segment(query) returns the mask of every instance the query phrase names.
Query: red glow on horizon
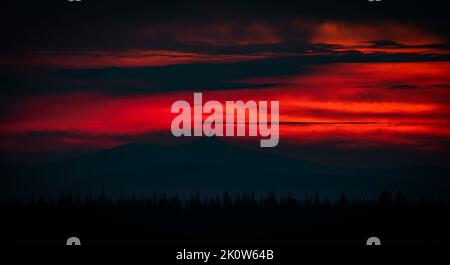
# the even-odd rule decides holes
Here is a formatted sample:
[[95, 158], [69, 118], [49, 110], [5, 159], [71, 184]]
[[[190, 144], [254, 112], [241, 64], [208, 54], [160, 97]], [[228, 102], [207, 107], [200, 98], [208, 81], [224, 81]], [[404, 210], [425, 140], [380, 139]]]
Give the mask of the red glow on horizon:
[[[450, 139], [450, 91], [448, 91], [450, 63], [360, 63], [316, 66], [307, 74], [288, 77], [270, 78], [262, 78], [244, 81], [249, 83], [272, 82], [277, 86], [263, 89], [248, 89], [213, 91], [203, 91], [204, 101], [215, 100], [222, 102], [229, 100], [280, 100], [280, 142], [296, 144], [317, 144], [334, 141], [346, 148], [369, 146], [405, 146], [417, 149], [438, 150], [443, 148], [429, 139]], [[170, 134], [170, 124], [175, 114], [170, 113], [171, 104], [175, 101], [182, 99], [192, 102], [193, 93], [189, 92], [172, 92], [166, 93], [126, 96], [114, 96], [96, 93], [66, 93], [24, 98], [14, 103], [7, 111], [8, 116], [0, 122], [0, 148], [4, 150], [30, 150], [42, 148], [39, 144], [34, 145], [29, 142], [22, 142], [20, 136], [32, 133], [55, 133], [54, 137], [45, 138], [47, 147], [69, 148], [80, 145], [92, 146], [98, 148], [107, 148], [125, 143], [134, 137], [147, 134]]]

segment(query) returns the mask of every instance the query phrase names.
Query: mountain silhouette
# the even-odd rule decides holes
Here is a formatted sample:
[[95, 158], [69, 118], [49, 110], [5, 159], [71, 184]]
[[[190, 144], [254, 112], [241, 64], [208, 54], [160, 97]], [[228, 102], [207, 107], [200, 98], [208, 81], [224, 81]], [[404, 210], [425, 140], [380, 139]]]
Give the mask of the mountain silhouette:
[[6, 177], [1, 180], [6, 188], [3, 194], [42, 194], [49, 196], [64, 191], [83, 194], [91, 193], [96, 194], [104, 192], [112, 196], [128, 196], [132, 194], [139, 196], [148, 196], [154, 193], [178, 194], [182, 196], [197, 193], [207, 196], [213, 196], [225, 192], [241, 192], [245, 191], [264, 194], [270, 191], [300, 195], [323, 195], [331, 198], [337, 197], [344, 192], [351, 196], [376, 196], [381, 190], [387, 188], [407, 192], [448, 192], [449, 181], [444, 174], [430, 175], [431, 170], [422, 170], [420, 176], [417, 169], [379, 170], [360, 169], [356, 170], [325, 166], [307, 162], [295, 158], [272, 154], [260, 149], [253, 150], [232, 146], [215, 137], [209, 138], [198, 138], [190, 143], [173, 146], [163, 146], [138, 143], [125, 145], [115, 148], [96, 152], [75, 158], [30, 168], [8, 169]]
[[82, 190], [87, 188], [93, 191], [103, 189], [107, 192], [117, 194], [121, 190], [143, 194], [150, 192], [174, 192], [190, 194], [197, 192], [208, 193], [222, 192], [226, 190], [256, 190], [267, 191], [276, 188], [280, 181], [280, 175], [284, 176], [284, 182], [288, 177], [293, 178], [300, 172], [310, 171], [314, 166], [308, 163], [299, 161], [295, 159], [268, 154], [262, 152], [233, 147], [216, 138], [201, 138], [190, 143], [172, 147], [165, 147], [149, 144], [130, 144], [65, 161], [52, 164], [40, 169], [41, 175], [59, 179], [56, 187], [65, 186]]

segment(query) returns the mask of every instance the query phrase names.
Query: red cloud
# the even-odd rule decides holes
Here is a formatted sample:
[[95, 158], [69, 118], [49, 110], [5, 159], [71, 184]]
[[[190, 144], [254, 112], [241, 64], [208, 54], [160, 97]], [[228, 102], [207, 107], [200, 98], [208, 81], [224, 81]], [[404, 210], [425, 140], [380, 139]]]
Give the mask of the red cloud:
[[[430, 139], [450, 139], [450, 106], [449, 75], [450, 63], [357, 63], [353, 64], [337, 64], [311, 67], [309, 74], [268, 79], [244, 80], [249, 83], [256, 83], [262, 80], [266, 83], [274, 82], [275, 87], [263, 89], [250, 89], [204, 92], [205, 101], [215, 99], [221, 102], [228, 100], [280, 100], [281, 142], [318, 144], [336, 140], [346, 143], [345, 147], [356, 147], [366, 145], [394, 146], [400, 145], [418, 149], [441, 149], [446, 147], [438, 144], [430, 145]], [[57, 132], [63, 135], [53, 137], [59, 147], [63, 141], [66, 146], [89, 145], [94, 146], [94, 142], [107, 146], [123, 144], [128, 139], [144, 134], [170, 134], [170, 124], [173, 116], [170, 112], [171, 103], [183, 98], [189, 101], [192, 97], [192, 92], [174, 92], [168, 93], [127, 96], [115, 96], [92, 93], [72, 93], [30, 97], [14, 102], [6, 112], [5, 118], [0, 123], [0, 144], [2, 149], [18, 149], [24, 142], [14, 135], [25, 135], [31, 133], [48, 133]], [[28, 148], [40, 148], [39, 144], [33, 145], [28, 142]], [[51, 147], [51, 137], [45, 141]]]

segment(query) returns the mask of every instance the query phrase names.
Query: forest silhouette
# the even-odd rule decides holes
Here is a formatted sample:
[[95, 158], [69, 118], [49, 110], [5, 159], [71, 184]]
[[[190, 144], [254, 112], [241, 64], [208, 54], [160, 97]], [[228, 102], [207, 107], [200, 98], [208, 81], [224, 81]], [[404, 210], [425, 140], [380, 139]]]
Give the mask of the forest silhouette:
[[0, 207], [2, 213], [1, 226], [4, 243], [17, 244], [62, 244], [67, 237], [77, 235], [89, 244], [136, 244], [175, 245], [179, 244], [198, 245], [206, 244], [210, 246], [228, 244], [286, 245], [311, 244], [353, 244], [362, 245], [369, 236], [380, 236], [386, 244], [445, 244], [449, 237], [450, 209], [450, 201], [437, 198], [422, 197], [410, 198], [399, 192], [393, 193], [385, 189], [376, 199], [349, 199], [344, 193], [338, 200], [329, 200], [318, 196], [312, 197], [297, 198], [290, 195], [280, 196], [270, 192], [264, 196], [257, 196], [252, 193], [231, 194], [227, 192], [217, 197], [205, 197], [195, 194], [187, 198], [157, 194], [144, 198], [138, 198], [133, 195], [126, 198], [112, 198], [103, 193], [97, 196], [82, 196], [63, 191], [56, 199], [37, 197], [28, 202], [2, 201]]

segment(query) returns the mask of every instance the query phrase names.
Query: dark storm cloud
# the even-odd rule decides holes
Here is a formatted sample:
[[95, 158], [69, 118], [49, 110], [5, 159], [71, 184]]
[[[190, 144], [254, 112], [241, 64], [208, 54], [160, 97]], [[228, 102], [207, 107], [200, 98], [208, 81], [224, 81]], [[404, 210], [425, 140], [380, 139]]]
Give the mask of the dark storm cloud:
[[[393, 54], [365, 54], [353, 47], [348, 47], [338, 52], [343, 46], [332, 44], [311, 44], [309, 40], [311, 32], [310, 28], [321, 22], [340, 21], [357, 25], [391, 21], [420, 26], [442, 38], [448, 38], [448, 24], [446, 3], [442, 1], [384, 1], [379, 4], [361, 0], [350, 1], [147, 1], [90, 0], [74, 3], [59, 1], [32, 1], [26, 4], [15, 1], [8, 1], [2, 4], [0, 23], [2, 38], [0, 45], [0, 60], [4, 66], [0, 72], [1, 97], [0, 107], [16, 95], [76, 91], [102, 91], [121, 94], [198, 89], [229, 89], [272, 86], [264, 83], [246, 84], [240, 81], [246, 78], [284, 76], [304, 73], [307, 65], [346, 62], [390, 62], [449, 61], [449, 54], [418, 54], [394, 51], [411, 48], [438, 49], [449, 50], [448, 45], [440, 43], [423, 45], [408, 45], [390, 40], [372, 40], [366, 48], [393, 49]], [[70, 55], [88, 54], [95, 61], [97, 51], [112, 53], [131, 49], [154, 50], [167, 50], [212, 55], [226, 55], [268, 53], [275, 53], [276, 57], [236, 62], [194, 62], [183, 64], [156, 66], [109, 67], [90, 69], [88, 63], [81, 69], [66, 69], [60, 66], [48, 70], [44, 62], [34, 61], [30, 68], [25, 67], [13, 68], [8, 66], [18, 62], [20, 57], [26, 62], [34, 58], [26, 54], [33, 51], [66, 52]], [[300, 19], [300, 31], [292, 22]], [[307, 56], [308, 51], [315, 56]]]
[[[32, 1], [25, 3], [18, 1], [7, 1], [2, 4], [0, 27], [2, 33], [1, 52], [8, 53], [26, 50], [55, 50], [112, 49], [162, 48], [171, 49], [178, 44], [171, 38], [179, 32], [167, 25], [184, 25], [186, 29], [194, 29], [213, 23], [232, 23], [243, 24], [254, 21], [262, 21], [286, 30], [280, 32], [283, 39], [289, 40], [306, 38], [290, 31], [288, 22], [297, 18], [312, 21], [340, 21], [356, 23], [375, 23], [383, 21], [395, 21], [423, 26], [429, 31], [447, 39], [449, 35], [448, 5], [446, 1], [382, 1], [382, 3], [372, 3], [363, 0], [343, 1], [320, 0], [316, 1], [199, 1], [148, 1], [92, 0], [75, 3], [60, 0], [56, 1]], [[154, 28], [163, 27], [157, 38], [147, 38], [135, 35], [135, 29]], [[232, 37], [241, 37], [246, 31], [235, 32]]]
[[438, 44], [418, 45], [408, 45], [402, 44], [389, 40], [374, 40], [376, 41], [372, 41], [368, 47], [373, 48], [390, 48], [399, 49], [414, 48], [433, 49], [446, 50], [450, 50], [450, 45], [442, 44]]
[[400, 90], [404, 90], [415, 89], [420, 88], [420, 87], [413, 85], [408, 85], [404, 84], [402, 85], [391, 85], [386, 87], [389, 89]]
[[[308, 73], [308, 66], [320, 64], [337, 63], [391, 62], [445, 61], [450, 59], [448, 55], [435, 56], [410, 54], [390, 54], [386, 55], [374, 54], [364, 54], [354, 51], [352, 51], [337, 55], [309, 56], [291, 56], [276, 58], [270, 58], [239, 62], [221, 63], [199, 63], [179, 64], [163, 66], [141, 67], [114, 67], [94, 69], [74, 69], [56, 70], [44, 69], [28, 71], [22, 71], [4, 70], [0, 75], [1, 94], [9, 96], [29, 94], [42, 94], [55, 92], [88, 91], [100, 91], [113, 94], [132, 94], [199, 89], [208, 90], [249, 88], [264, 88], [278, 85], [259, 82], [250, 84], [242, 81], [249, 78], [264, 77], [274, 77], [295, 75]], [[401, 89], [412, 88], [396, 84], [386, 86], [392, 89]]]

